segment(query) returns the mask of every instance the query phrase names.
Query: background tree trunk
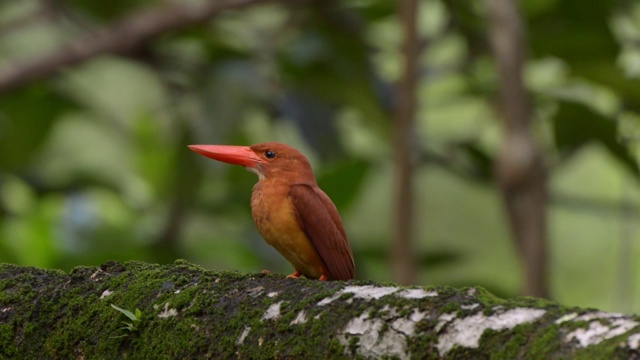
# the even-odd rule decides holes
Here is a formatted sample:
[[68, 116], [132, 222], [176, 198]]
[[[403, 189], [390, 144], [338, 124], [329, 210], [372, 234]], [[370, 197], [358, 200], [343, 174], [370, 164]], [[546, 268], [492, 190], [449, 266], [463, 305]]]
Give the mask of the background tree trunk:
[[417, 19], [419, 8], [419, 0], [400, 0], [398, 4], [398, 13], [401, 21], [403, 32], [402, 54], [403, 58], [403, 71], [397, 85], [395, 100], [395, 117], [393, 147], [395, 151], [394, 163], [395, 183], [395, 205], [391, 255], [391, 267], [395, 281], [402, 284], [414, 284], [418, 271], [412, 242], [414, 221], [414, 176], [418, 153], [415, 138], [415, 121], [417, 106], [417, 97], [416, 92], [419, 79], [419, 69], [418, 60], [420, 52], [420, 46], [417, 25]]
[[500, 80], [500, 106], [504, 121], [504, 139], [501, 151], [497, 160], [496, 176], [501, 190], [510, 227], [522, 265], [524, 275], [523, 294], [541, 297], [549, 297], [547, 278], [546, 215], [547, 200], [546, 172], [540, 151], [530, 131], [531, 112], [529, 96], [523, 83], [523, 72], [526, 56], [526, 40], [524, 24], [518, 10], [516, 1], [508, 0], [487, 0], [490, 29], [490, 37]]

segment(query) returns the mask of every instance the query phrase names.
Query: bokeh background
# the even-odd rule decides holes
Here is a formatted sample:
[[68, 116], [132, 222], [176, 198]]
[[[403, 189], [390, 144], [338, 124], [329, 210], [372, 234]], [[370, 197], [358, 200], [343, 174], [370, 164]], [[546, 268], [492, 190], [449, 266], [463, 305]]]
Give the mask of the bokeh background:
[[[412, 14], [398, 10], [402, 1], [355, 0], [343, 1], [222, 1], [213, 11], [211, 3], [197, 1], [0, 0], [0, 262], [68, 270], [80, 265], [98, 265], [110, 259], [169, 263], [181, 257], [207, 268], [255, 272], [265, 269], [288, 274], [291, 267], [262, 241], [251, 220], [249, 198], [256, 176], [239, 167], [216, 163], [187, 150], [187, 144], [251, 144], [263, 141], [282, 141], [297, 147], [310, 158], [321, 186], [340, 209], [354, 251], [358, 278], [428, 285], [483, 286], [501, 297], [517, 296], [523, 288], [523, 273], [494, 171], [505, 133], [499, 93], [501, 82], [488, 34], [494, 30], [487, 1], [417, 0], [414, 55], [403, 46]], [[523, 77], [531, 103], [529, 131], [537, 143], [547, 171], [546, 234], [549, 297], [562, 303], [625, 312], [640, 312], [638, 149], [640, 130], [640, 2], [628, 1], [524, 0], [517, 3], [525, 31]], [[417, 66], [414, 122], [409, 124], [410, 144], [398, 142], [396, 107], [407, 56], [413, 56]], [[411, 214], [408, 247], [413, 278], [394, 271], [403, 262], [390, 256], [400, 240], [394, 227], [398, 214]], [[410, 156], [411, 209], [403, 209], [397, 192], [399, 156]]]

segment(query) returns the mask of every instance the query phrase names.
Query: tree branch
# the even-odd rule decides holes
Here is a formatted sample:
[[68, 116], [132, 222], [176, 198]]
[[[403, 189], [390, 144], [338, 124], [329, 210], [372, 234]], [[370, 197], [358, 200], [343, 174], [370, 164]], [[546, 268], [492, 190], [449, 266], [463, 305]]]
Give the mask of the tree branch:
[[[640, 317], [567, 307], [543, 300], [528, 298], [501, 300], [481, 289], [403, 287], [362, 281], [326, 282], [302, 279], [287, 279], [283, 276], [209, 271], [178, 260], [175, 264], [162, 266], [136, 262], [122, 264], [110, 262], [99, 267], [78, 267], [69, 274], [59, 271], [0, 264], [0, 358], [5, 359], [181, 359], [204, 358], [228, 359], [319, 358], [439, 358], [450, 359], [473, 358], [583, 358], [630, 359], [637, 355], [640, 342]], [[112, 304], [131, 312], [128, 317], [112, 308]]]
[[203, 22], [220, 13], [227, 10], [243, 8], [258, 3], [264, 3], [270, 0], [228, 0], [226, 1], [205, 1], [200, 5], [171, 5], [133, 13], [116, 22], [111, 26], [75, 40], [64, 46], [57, 51], [32, 60], [18, 62], [0, 69], [0, 93], [5, 92], [54, 75], [65, 67], [78, 64], [91, 59], [96, 56], [108, 53], [115, 54], [124, 54], [132, 52], [140, 47], [151, 39], [161, 34], [194, 25]]

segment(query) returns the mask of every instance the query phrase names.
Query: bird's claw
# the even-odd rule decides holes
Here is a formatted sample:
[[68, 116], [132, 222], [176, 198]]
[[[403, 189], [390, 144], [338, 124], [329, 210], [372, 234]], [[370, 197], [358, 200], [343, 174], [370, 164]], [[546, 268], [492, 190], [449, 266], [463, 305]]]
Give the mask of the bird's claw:
[[287, 276], [286, 278], [291, 279], [295, 279], [299, 278], [302, 274], [301, 272], [296, 270], [293, 274]]
[[271, 274], [271, 271], [269, 270], [265, 270], [267, 269], [263, 270], [262, 269], [261, 273], [266, 275], [267, 274]]

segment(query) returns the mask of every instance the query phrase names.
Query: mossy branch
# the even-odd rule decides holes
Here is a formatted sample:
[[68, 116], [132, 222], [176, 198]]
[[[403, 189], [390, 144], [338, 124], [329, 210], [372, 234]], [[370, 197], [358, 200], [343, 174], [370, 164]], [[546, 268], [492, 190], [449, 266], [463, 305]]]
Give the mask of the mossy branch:
[[[407, 287], [363, 281], [324, 282], [301, 279], [286, 279], [282, 276], [209, 271], [182, 261], [163, 266], [137, 262], [119, 263], [111, 262], [99, 267], [78, 267], [70, 273], [4, 264], [0, 266], [0, 359], [144, 359], [231, 358], [261, 359], [286, 358], [487, 358], [616, 358], [625, 359], [637, 356], [640, 342], [640, 317], [565, 307], [555, 303], [532, 298], [499, 299], [479, 288], [437, 288]], [[135, 331], [122, 332], [122, 323], [129, 311], [115, 311], [112, 304], [124, 309], [136, 310]]]

